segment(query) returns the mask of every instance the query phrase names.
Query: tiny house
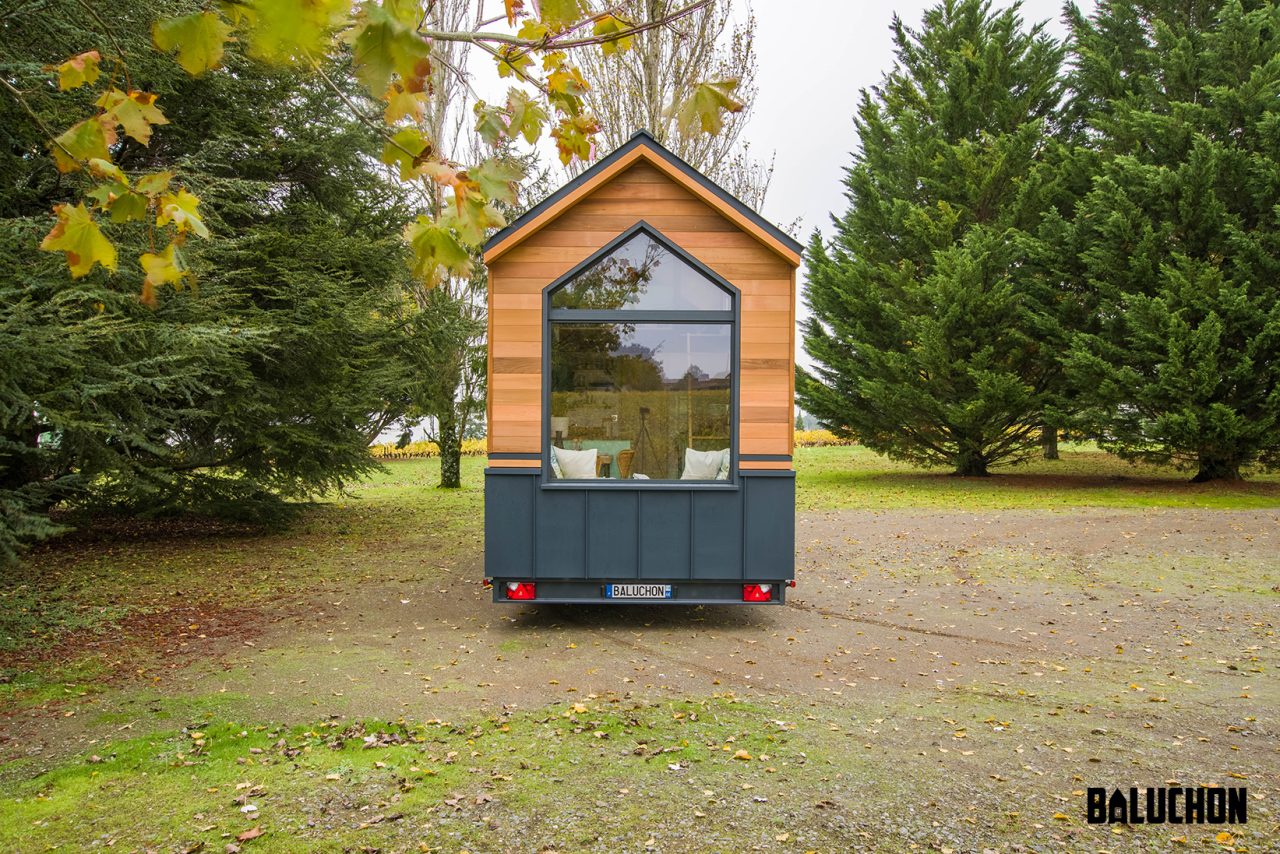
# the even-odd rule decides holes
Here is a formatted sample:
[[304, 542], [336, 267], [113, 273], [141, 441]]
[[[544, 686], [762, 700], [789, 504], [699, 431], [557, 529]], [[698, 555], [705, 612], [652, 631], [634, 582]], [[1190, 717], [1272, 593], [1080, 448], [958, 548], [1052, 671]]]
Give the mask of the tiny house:
[[493, 237], [483, 251], [489, 273], [488, 454], [485, 476], [485, 571], [498, 602], [781, 603], [794, 575], [794, 472], [793, 468], [795, 280], [801, 245], [641, 131]]

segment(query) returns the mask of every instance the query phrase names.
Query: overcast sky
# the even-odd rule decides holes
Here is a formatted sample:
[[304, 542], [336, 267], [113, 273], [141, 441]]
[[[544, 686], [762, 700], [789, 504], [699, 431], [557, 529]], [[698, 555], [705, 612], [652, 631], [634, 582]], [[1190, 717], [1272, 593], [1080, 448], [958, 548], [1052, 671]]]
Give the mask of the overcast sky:
[[[800, 240], [807, 241], [815, 226], [830, 233], [829, 213], [846, 209], [841, 180], [857, 143], [852, 122], [859, 91], [878, 83], [893, 61], [889, 24], [895, 11], [909, 26], [918, 26], [923, 11], [937, 3], [920, 0], [756, 0], [752, 5], [757, 20], [758, 88], [753, 116], [744, 133], [758, 153], [776, 152], [775, 171], [763, 214], [780, 225], [801, 218]], [[1028, 0], [1022, 4], [1023, 19], [1029, 22], [1050, 21], [1050, 31], [1061, 38], [1066, 32], [1061, 23], [1062, 0]], [[816, 34], [825, 21], [839, 36], [830, 38]], [[1093, 0], [1076, 0], [1085, 11], [1093, 9]], [[745, 4], [739, 2], [738, 15], [745, 15]]]

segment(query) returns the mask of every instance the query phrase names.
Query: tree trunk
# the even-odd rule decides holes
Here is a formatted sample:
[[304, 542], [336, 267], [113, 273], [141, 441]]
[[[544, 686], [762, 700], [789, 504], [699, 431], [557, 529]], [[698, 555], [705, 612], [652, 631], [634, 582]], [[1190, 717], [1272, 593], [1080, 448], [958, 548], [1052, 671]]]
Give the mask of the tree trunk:
[[1238, 462], [1204, 454], [1199, 456], [1199, 469], [1191, 482], [1200, 483], [1216, 480], [1242, 480]]
[[440, 488], [461, 488], [460, 473], [461, 441], [455, 414], [450, 410], [440, 416], [437, 443], [440, 451], [441, 467]]
[[1041, 431], [1041, 443], [1044, 460], [1059, 460], [1058, 439], [1058, 433], [1057, 428], [1045, 425]]
[[956, 468], [952, 475], [966, 477], [985, 477], [989, 475], [987, 468], [987, 461], [981, 450], [981, 446], [975, 442], [962, 441], [959, 445], [958, 453], [955, 459]]

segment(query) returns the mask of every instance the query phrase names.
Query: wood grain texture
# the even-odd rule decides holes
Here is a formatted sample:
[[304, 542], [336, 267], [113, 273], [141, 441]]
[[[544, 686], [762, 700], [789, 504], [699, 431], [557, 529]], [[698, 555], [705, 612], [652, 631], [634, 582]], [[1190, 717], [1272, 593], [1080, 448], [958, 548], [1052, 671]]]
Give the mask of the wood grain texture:
[[[718, 209], [641, 157], [559, 211], [550, 220], [503, 248], [489, 267], [489, 450], [494, 453], [513, 452], [539, 453], [542, 448], [542, 290], [639, 221], [644, 221], [741, 290], [739, 401], [739, 443], [741, 454], [790, 454], [792, 450], [793, 415], [795, 290], [793, 265]], [[491, 465], [537, 465], [537, 461], [493, 461]]]

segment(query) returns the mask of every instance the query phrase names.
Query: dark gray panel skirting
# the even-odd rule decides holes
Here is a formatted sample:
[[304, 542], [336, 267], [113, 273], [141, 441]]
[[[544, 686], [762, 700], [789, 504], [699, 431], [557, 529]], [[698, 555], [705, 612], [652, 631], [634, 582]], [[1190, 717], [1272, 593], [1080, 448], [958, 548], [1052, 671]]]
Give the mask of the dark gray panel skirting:
[[794, 578], [794, 472], [779, 470], [740, 470], [737, 489], [643, 489], [573, 488], [561, 483], [554, 489], [542, 488], [541, 469], [486, 469], [486, 576], [503, 579], [624, 579], [733, 581], [738, 580], [782, 581]]

